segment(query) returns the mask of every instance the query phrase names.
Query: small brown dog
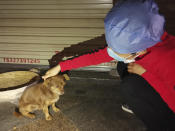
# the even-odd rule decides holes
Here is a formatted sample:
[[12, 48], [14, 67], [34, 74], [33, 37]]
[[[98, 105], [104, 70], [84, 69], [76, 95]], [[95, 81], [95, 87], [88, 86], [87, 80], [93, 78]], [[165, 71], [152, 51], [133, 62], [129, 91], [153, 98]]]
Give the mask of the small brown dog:
[[37, 84], [26, 89], [19, 100], [19, 110], [15, 112], [14, 111], [14, 115], [18, 117], [21, 116], [25, 116], [31, 118], [35, 118], [35, 116], [32, 112], [35, 110], [43, 110], [46, 120], [52, 120], [52, 116], [49, 113], [48, 108], [51, 104], [52, 105], [52, 109], [56, 112], [60, 111], [58, 110], [60, 109], [55, 106], [55, 103], [59, 100], [59, 96], [64, 94], [64, 92], [65, 80], [69, 80], [69, 77], [65, 74], [63, 75], [59, 75], [51, 77], [47, 79], [42, 83]]

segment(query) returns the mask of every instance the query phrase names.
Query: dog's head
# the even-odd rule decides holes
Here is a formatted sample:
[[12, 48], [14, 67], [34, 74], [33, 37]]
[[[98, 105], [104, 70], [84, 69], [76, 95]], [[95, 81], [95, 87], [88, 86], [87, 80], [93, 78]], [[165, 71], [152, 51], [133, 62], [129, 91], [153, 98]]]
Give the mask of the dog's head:
[[64, 93], [64, 87], [66, 83], [65, 81], [70, 79], [69, 78], [67, 74], [63, 74], [65, 75], [57, 75], [49, 78], [44, 81], [44, 86], [51, 89], [51, 91], [60, 95], [63, 95]]

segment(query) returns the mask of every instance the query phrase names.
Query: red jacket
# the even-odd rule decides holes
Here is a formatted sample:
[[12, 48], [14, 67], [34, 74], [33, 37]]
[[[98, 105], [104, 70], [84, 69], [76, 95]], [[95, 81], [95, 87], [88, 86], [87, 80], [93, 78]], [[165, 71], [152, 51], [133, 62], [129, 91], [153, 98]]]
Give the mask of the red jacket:
[[[148, 49], [148, 53], [145, 54], [139, 57], [135, 62], [141, 65], [147, 70], [142, 76], [145, 80], [147, 80], [150, 85], [159, 93], [162, 98], [168, 105], [173, 112], [175, 112], [175, 37], [170, 35], [165, 32], [163, 36], [162, 37], [162, 42], [157, 43], [156, 45]], [[65, 61], [60, 63], [61, 69], [62, 72], [68, 70], [74, 69], [86, 66], [99, 64], [102, 63], [109, 62], [113, 60], [114, 59], [110, 57], [107, 52], [107, 48], [103, 48], [105, 49], [100, 50], [97, 52], [90, 54], [83, 55], [74, 59]]]

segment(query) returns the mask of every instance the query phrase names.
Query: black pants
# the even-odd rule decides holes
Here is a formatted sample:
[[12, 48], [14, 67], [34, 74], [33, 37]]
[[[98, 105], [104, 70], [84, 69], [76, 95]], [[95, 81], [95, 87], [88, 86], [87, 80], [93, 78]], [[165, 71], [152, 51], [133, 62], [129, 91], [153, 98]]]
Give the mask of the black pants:
[[117, 69], [122, 81], [121, 84], [121, 94], [124, 100], [129, 106], [137, 117], [142, 120], [148, 129], [150, 131], [175, 131], [175, 114], [171, 111], [167, 105], [162, 99], [160, 96], [146, 80], [140, 76], [135, 74], [128, 73], [127, 70], [127, 65], [121, 62], [119, 62], [117, 68]]

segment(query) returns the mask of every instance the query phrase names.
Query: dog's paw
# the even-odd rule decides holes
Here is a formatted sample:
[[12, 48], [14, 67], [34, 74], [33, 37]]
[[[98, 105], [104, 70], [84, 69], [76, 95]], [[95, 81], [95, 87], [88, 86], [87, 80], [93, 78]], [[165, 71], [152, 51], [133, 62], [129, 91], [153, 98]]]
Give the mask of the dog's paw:
[[60, 112], [60, 109], [58, 108], [53, 108], [54, 112]]
[[48, 121], [52, 120], [52, 116], [47, 116], [46, 119]]
[[29, 115], [28, 113], [28, 117], [32, 119], [36, 118], [35, 117], [35, 115], [30, 113]]

